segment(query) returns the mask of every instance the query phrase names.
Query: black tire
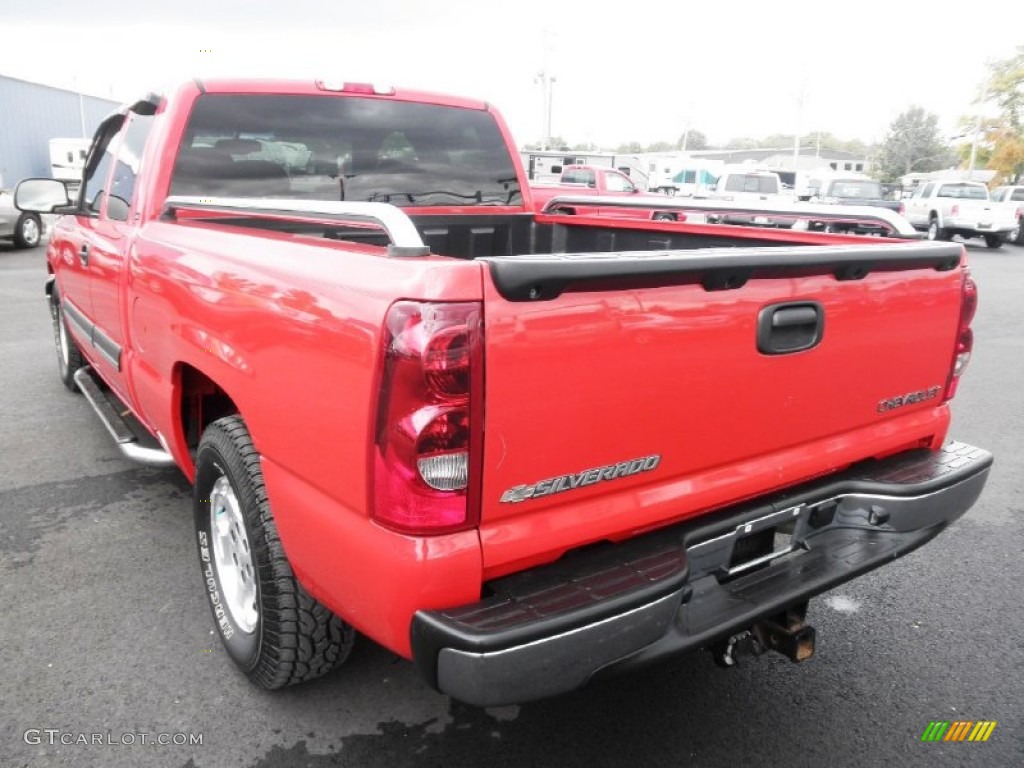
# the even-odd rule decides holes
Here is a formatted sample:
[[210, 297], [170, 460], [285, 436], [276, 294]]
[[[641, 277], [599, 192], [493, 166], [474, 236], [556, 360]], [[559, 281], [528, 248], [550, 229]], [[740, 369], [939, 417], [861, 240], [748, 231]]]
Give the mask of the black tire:
[[78, 388], [74, 380], [74, 374], [81, 368], [85, 366], [86, 362], [69, 331], [60, 296], [59, 290], [55, 282], [50, 299], [50, 306], [58, 368], [59, 378], [66, 388], [73, 392], [77, 392]]
[[[196, 456], [196, 479], [192, 496], [200, 566], [214, 622], [227, 653], [252, 681], [263, 688], [274, 689], [314, 679], [334, 669], [347, 659], [354, 643], [355, 631], [307, 593], [297, 582], [280, 542], [265, 491], [258, 454], [242, 419], [237, 415], [216, 420], [204, 430]], [[247, 552], [247, 557], [232, 556], [238, 576], [227, 572], [230, 559], [222, 556], [226, 546], [236, 553]], [[255, 591], [252, 605], [237, 598], [238, 592], [248, 596], [247, 588]], [[218, 530], [228, 533], [216, 540], [213, 524], [215, 502]], [[230, 504], [225, 489], [232, 491], [235, 513]]]
[[1013, 231], [1007, 241], [1017, 245], [1024, 245], [1024, 220], [1018, 218], [1017, 224], [1017, 228]]
[[33, 213], [23, 213], [16, 222], [14, 233], [14, 243], [17, 248], [30, 248], [38, 246], [41, 240], [42, 234], [42, 224], [38, 215]]
[[950, 236], [947, 230], [939, 226], [938, 219], [934, 216], [930, 218], [926, 236], [928, 240], [935, 241], [942, 241], [949, 240]]
[[985, 234], [984, 238], [987, 248], [994, 249], [1001, 248], [1004, 242], [1003, 236], [996, 234]]

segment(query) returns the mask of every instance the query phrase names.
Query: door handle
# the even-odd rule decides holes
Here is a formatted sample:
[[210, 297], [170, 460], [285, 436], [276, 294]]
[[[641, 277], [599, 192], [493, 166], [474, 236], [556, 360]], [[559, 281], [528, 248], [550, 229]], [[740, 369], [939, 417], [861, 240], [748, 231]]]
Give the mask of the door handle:
[[757, 328], [757, 348], [762, 354], [773, 355], [788, 354], [811, 349], [822, 340], [824, 328], [824, 309], [818, 302], [793, 302], [766, 307], [759, 312]]
[[801, 306], [797, 307], [786, 307], [778, 308], [772, 315], [772, 327], [776, 329], [797, 326], [803, 326], [816, 324], [818, 319], [818, 312], [814, 306]]
[[81, 246], [79, 253], [80, 262], [84, 266], [88, 265], [90, 245], [86, 243]]

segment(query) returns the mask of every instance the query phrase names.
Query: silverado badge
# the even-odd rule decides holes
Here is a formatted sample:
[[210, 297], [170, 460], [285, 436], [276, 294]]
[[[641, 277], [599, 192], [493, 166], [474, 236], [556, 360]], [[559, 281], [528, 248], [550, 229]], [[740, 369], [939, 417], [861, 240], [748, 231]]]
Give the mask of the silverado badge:
[[537, 498], [582, 487], [650, 471], [657, 467], [661, 458], [659, 454], [648, 456], [595, 468], [584, 470], [578, 473], [563, 475], [540, 481], [533, 484], [515, 486], [502, 493], [501, 503], [517, 503], [533, 498]]

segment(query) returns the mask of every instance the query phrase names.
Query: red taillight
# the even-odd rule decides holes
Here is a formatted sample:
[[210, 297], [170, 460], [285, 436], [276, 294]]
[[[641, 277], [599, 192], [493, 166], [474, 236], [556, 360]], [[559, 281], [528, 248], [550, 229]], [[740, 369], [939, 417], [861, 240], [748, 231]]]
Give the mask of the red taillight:
[[977, 310], [978, 296], [976, 284], [970, 276], [969, 271], [965, 270], [962, 285], [962, 296], [959, 321], [953, 358], [943, 400], [948, 401], [955, 396], [960, 378], [969, 362], [973, 348], [974, 335], [970, 326]]
[[900, 202], [898, 210], [899, 215], [904, 216], [906, 211], [904, 203]]
[[951, 207], [950, 211], [950, 215], [951, 217], [955, 217], [959, 215], [959, 207], [956, 203]]
[[479, 302], [443, 303], [398, 302], [389, 309], [384, 326], [384, 357], [371, 468], [373, 476], [372, 516], [380, 523], [398, 531], [415, 534], [437, 534], [471, 527], [476, 524], [482, 432], [480, 401], [482, 397], [482, 310]]

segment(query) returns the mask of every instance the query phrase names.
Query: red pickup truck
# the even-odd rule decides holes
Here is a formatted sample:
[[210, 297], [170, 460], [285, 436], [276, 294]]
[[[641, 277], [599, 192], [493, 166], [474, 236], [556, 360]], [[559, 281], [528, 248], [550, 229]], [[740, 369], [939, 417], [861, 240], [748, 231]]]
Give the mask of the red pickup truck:
[[21, 209], [60, 214], [46, 253], [59, 375], [69, 390], [83, 392], [127, 456], [149, 464], [174, 464], [194, 483], [193, 510], [201, 586], [227, 653], [257, 685], [273, 688], [314, 678], [345, 661], [357, 631], [414, 661], [430, 684], [460, 700], [486, 706], [549, 696], [689, 650], [706, 647], [726, 666], [741, 652], [771, 648], [799, 661], [813, 653], [814, 633], [804, 620], [808, 599], [927, 543], [974, 504], [987, 478], [991, 454], [947, 439], [951, 401], [970, 355], [976, 294], [962, 246], [781, 230], [537, 214], [506, 124], [488, 103], [359, 84], [193, 81], [166, 97], [150, 96], [109, 117], [97, 131], [74, 205], [61, 181], [23, 181], [15, 196]]
[[[628, 218], [677, 221], [685, 220], [685, 214], [678, 209], [657, 207], [668, 200], [667, 195], [644, 192], [625, 174], [615, 169], [590, 165], [570, 165], [563, 168], [559, 183], [534, 182], [529, 185], [536, 211], [542, 211], [547, 207], [553, 212], [565, 214], [598, 215], [609, 215]], [[651, 207], [617, 207], [605, 204], [608, 198], [620, 197], [649, 201]], [[577, 201], [582, 197], [602, 197], [602, 203], [591, 206], [581, 205], [577, 202], [548, 205], [554, 198], [565, 197]]]

